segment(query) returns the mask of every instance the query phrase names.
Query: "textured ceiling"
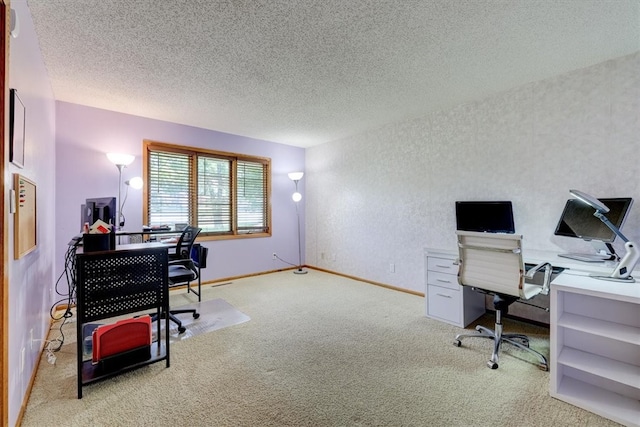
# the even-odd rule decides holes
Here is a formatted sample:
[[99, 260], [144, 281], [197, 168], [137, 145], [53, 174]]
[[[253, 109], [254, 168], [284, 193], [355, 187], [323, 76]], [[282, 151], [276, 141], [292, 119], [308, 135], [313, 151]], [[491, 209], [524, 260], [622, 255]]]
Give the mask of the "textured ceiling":
[[431, 0], [161, 0], [28, 0], [47, 70], [57, 100], [305, 147], [335, 140], [395, 121], [413, 118], [525, 84], [640, 50], [640, 0]]

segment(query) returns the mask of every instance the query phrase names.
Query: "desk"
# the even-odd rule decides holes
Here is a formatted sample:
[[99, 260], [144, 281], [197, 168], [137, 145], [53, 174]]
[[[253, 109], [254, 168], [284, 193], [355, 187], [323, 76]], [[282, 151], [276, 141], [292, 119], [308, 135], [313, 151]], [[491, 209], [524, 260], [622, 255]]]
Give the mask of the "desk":
[[99, 365], [93, 365], [91, 360], [84, 360], [83, 349], [84, 325], [90, 322], [155, 309], [158, 315], [169, 310], [168, 282], [168, 245], [147, 243], [135, 245], [122, 245], [113, 251], [81, 253], [76, 254], [77, 300], [77, 376], [78, 398], [82, 398], [82, 386], [108, 378], [123, 372], [163, 360], [166, 360], [166, 367], [170, 367], [169, 350], [169, 320], [167, 315], [164, 327], [164, 344], [161, 338], [161, 324], [157, 322], [157, 341], [152, 344], [150, 359], [112, 369], [103, 368]]
[[[485, 295], [459, 285], [457, 279], [458, 266], [456, 261], [458, 256], [457, 250], [425, 248], [425, 312], [427, 317], [448, 323], [460, 327], [465, 327], [485, 313], [487, 304]], [[536, 265], [542, 262], [549, 262], [557, 268], [607, 275], [611, 273], [616, 266], [615, 262], [609, 261], [602, 263], [588, 263], [558, 256], [556, 252], [524, 249], [523, 253], [524, 261], [528, 264]], [[510, 308], [510, 313], [515, 316], [545, 324], [550, 324], [549, 314], [538, 308], [525, 305], [517, 305]], [[548, 296], [540, 295], [530, 302], [546, 307], [551, 305]], [[640, 271], [635, 275], [640, 277]]]

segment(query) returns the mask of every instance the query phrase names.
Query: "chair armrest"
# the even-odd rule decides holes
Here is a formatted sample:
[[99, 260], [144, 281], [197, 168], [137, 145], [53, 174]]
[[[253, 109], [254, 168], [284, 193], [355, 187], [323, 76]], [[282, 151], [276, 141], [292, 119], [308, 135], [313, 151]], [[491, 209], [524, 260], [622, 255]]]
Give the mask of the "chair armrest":
[[532, 279], [536, 273], [544, 268], [544, 278], [541, 292], [540, 293], [544, 295], [548, 295], [549, 294], [551, 274], [552, 272], [552, 265], [548, 262], [543, 262], [529, 269], [526, 274], [526, 278]]

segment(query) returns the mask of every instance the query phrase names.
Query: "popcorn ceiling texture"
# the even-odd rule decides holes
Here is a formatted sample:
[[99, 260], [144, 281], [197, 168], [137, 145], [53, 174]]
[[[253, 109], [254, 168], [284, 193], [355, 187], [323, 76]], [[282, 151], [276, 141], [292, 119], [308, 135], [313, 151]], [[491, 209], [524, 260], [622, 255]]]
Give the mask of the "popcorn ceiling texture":
[[[385, 126], [359, 135], [306, 149], [306, 263], [327, 269], [424, 293], [424, 248], [455, 249], [455, 225], [454, 204], [455, 200], [513, 200], [516, 233], [524, 234], [524, 248], [561, 251], [592, 251], [590, 244], [574, 239], [552, 235], [571, 189], [578, 189], [598, 197], [634, 197], [635, 204], [622, 231], [630, 239], [640, 243], [640, 72], [640, 52], [587, 68], [520, 87], [417, 119]], [[614, 245], [620, 254], [625, 254], [618, 238]], [[390, 272], [389, 263], [395, 264], [395, 273]]]
[[171, 0], [27, 0], [56, 100], [303, 147], [341, 139], [387, 124], [444, 110], [516, 87], [632, 53], [640, 50], [640, 4], [635, 0], [514, 1], [494, 0], [457, 1], [447, 0], [252, 0]]

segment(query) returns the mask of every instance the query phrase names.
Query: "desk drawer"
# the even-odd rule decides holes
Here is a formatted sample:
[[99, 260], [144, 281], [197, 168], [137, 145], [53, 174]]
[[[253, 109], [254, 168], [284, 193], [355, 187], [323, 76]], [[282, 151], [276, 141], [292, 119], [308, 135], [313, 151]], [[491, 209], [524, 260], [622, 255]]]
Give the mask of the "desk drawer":
[[427, 286], [427, 315], [453, 324], [460, 325], [461, 323], [461, 292], [454, 290], [437, 286]]
[[454, 259], [450, 259], [434, 257], [427, 257], [427, 269], [430, 271], [435, 271], [443, 273], [453, 274], [457, 274], [458, 269], [458, 265], [456, 264]]
[[458, 282], [457, 274], [445, 274], [434, 271], [427, 271], [427, 286], [433, 285], [437, 286], [444, 287], [454, 290], [459, 290], [460, 286]]

